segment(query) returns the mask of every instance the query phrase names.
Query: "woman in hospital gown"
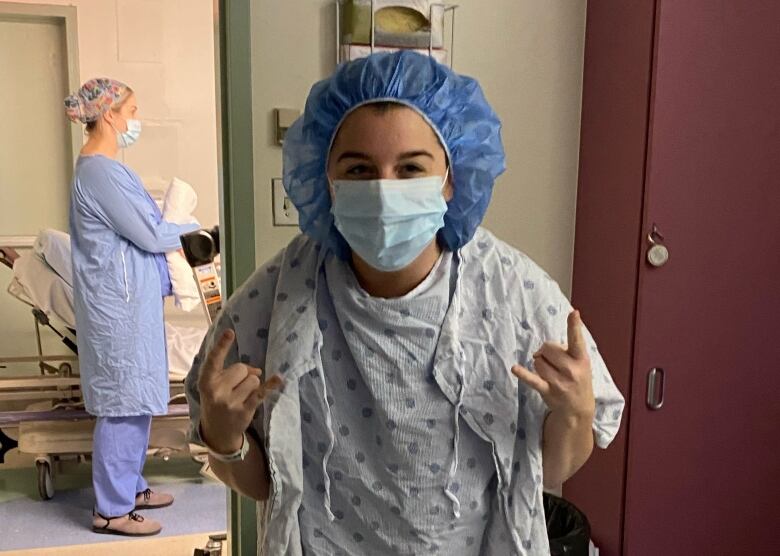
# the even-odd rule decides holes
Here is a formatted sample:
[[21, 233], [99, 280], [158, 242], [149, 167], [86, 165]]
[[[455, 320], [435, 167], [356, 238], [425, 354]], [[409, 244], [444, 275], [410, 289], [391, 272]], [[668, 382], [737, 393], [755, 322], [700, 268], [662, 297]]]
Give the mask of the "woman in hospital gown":
[[66, 112], [71, 121], [86, 124], [88, 139], [76, 163], [72, 185], [70, 221], [74, 283], [74, 305], [77, 328], [82, 390], [87, 411], [96, 417], [93, 454], [93, 482], [96, 498], [92, 529], [97, 532], [133, 536], [158, 534], [161, 525], [134, 512], [139, 509], [149, 509], [171, 505], [173, 496], [151, 491], [142, 475], [152, 416], [166, 414], [169, 390], [163, 318], [163, 297], [172, 292], [164, 253], [180, 249], [179, 235], [197, 229], [196, 224], [181, 226], [164, 221], [155, 202], [146, 191], [139, 177], [128, 167], [115, 159], [119, 149], [130, 146], [140, 136], [140, 124], [136, 118], [136, 96], [126, 84], [103, 78], [89, 81], [65, 100]]
[[[187, 379], [194, 438], [208, 445], [213, 470], [232, 487], [260, 501], [260, 550], [266, 555], [386, 555], [432, 553], [467, 555], [541, 555], [549, 553], [542, 501], [543, 486], [559, 486], [588, 459], [594, 443], [605, 449], [617, 432], [624, 404], [587, 329], [553, 280], [529, 258], [479, 227], [488, 205], [495, 179], [505, 168], [499, 121], [475, 80], [457, 74], [424, 55], [403, 52], [375, 55], [340, 66], [332, 77], [313, 86], [303, 115], [287, 133], [284, 144], [285, 188], [299, 212], [302, 234], [251, 276], [224, 307]], [[518, 206], [518, 218], [533, 209]]]

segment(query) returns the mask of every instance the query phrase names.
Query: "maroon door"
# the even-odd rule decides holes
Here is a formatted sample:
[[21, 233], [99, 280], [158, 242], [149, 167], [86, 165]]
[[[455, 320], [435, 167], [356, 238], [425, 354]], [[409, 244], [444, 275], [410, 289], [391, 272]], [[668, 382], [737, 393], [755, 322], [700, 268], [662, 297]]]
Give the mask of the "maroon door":
[[[657, 267], [640, 260], [634, 363], [632, 380], [623, 553], [629, 556], [750, 555], [780, 555], [780, 291], [780, 2], [776, 0], [660, 0], [657, 5], [643, 225], [644, 236], [656, 225], [670, 256], [666, 264]], [[648, 375], [654, 367], [658, 369], [654, 404], [664, 400], [660, 409], [650, 409], [648, 402]], [[643, 257], [651, 243], [644, 237]]]

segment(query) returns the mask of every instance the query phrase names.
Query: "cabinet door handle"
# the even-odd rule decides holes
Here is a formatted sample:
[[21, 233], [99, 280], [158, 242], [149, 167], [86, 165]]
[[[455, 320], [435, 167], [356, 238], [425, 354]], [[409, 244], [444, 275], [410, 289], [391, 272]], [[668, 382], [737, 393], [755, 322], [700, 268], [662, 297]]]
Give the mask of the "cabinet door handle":
[[660, 232], [656, 224], [654, 222], [652, 231], [648, 234], [647, 239], [650, 245], [646, 254], [647, 260], [653, 267], [661, 267], [665, 265], [669, 259], [669, 250], [663, 243], [664, 237]]
[[665, 386], [665, 374], [663, 368], [653, 368], [648, 372], [647, 385], [647, 398], [646, 402], [648, 407], [652, 410], [658, 410], [663, 406]]

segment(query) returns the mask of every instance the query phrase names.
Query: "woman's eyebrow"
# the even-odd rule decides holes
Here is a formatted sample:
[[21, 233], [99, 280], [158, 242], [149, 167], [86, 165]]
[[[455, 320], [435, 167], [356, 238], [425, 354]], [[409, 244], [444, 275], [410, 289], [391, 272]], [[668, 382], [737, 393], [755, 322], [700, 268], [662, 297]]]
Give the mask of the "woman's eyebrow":
[[370, 157], [364, 153], [353, 151], [348, 151], [343, 153], [338, 157], [337, 162], [339, 162], [345, 159], [351, 158], [363, 160], [370, 160]]
[[432, 159], [434, 158], [433, 154], [425, 150], [417, 150], [405, 152], [400, 154], [398, 158], [399, 159], [413, 158], [419, 156], [426, 156]]
[[[337, 162], [347, 159], [372, 160], [370, 156], [364, 153], [356, 151], [347, 151], [338, 156]], [[433, 154], [425, 150], [416, 150], [414, 151], [409, 151], [399, 154], [398, 160], [406, 159], [421, 156], [426, 156], [434, 160]]]

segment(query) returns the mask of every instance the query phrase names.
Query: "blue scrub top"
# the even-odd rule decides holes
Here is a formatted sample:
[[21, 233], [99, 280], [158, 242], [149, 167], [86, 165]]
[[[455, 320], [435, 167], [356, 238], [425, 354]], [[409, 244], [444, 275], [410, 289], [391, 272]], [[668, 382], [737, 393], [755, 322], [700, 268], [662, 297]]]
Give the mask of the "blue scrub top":
[[75, 168], [70, 209], [70, 228], [74, 282], [74, 305], [77, 328], [82, 389], [87, 411], [98, 416], [162, 415], [166, 413], [169, 394], [167, 359], [163, 319], [163, 296], [171, 293], [164, 253], [181, 248], [179, 235], [199, 228], [197, 224], [178, 225], [163, 221], [160, 211], [136, 174], [124, 164], [101, 155], [79, 157]]

